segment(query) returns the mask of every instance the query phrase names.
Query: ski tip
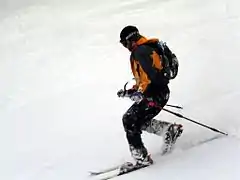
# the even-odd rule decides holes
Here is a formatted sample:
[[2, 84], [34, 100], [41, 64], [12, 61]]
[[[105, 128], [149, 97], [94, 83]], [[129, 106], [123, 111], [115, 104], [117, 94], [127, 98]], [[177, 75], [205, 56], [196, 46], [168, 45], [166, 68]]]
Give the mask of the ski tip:
[[101, 173], [90, 171], [88, 172], [90, 176], [96, 176], [100, 174]]

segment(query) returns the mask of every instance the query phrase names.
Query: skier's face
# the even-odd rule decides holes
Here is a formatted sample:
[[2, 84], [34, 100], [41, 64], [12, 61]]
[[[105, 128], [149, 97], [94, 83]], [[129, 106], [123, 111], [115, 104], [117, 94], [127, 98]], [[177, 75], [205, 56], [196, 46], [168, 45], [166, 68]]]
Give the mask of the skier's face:
[[132, 50], [133, 44], [131, 41], [127, 40], [120, 40], [120, 43], [126, 48], [130, 51]]

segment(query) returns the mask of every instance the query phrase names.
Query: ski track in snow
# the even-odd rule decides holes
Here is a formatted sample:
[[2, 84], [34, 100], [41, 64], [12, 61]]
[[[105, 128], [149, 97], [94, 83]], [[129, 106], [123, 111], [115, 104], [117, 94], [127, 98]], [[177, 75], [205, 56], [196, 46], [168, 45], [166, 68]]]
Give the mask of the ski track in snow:
[[93, 179], [88, 176], [88, 170], [103, 169], [131, 159], [121, 120], [123, 114], [131, 104], [130, 100], [117, 98], [116, 93], [118, 89], [122, 88], [123, 84], [132, 77], [128, 61], [129, 53], [119, 43], [119, 32], [125, 25], [132, 24], [138, 26], [142, 34], [148, 37], [158, 37], [167, 42], [179, 58], [180, 63], [179, 76], [170, 84], [171, 94], [169, 104], [176, 104], [184, 106], [184, 110], [174, 110], [188, 117], [228, 133], [229, 137], [224, 137], [192, 123], [163, 112], [156, 118], [181, 123], [184, 127], [184, 133], [177, 143], [173, 153], [163, 157], [159, 154], [162, 142], [162, 138], [143, 133], [144, 141], [156, 163], [151, 167], [115, 179], [140, 179], [204, 180], [238, 180], [240, 176], [239, 172], [240, 164], [240, 128], [238, 103], [240, 99], [239, 62], [240, 32], [240, 17], [239, 8], [240, 4], [238, 0], [165, 0], [157, 1], [135, 0], [129, 1], [125, 0], [83, 1], [71, 0], [67, 1], [45, 0], [2, 0], [0, 4], [0, 136], [1, 145], [0, 162], [0, 179], [9, 180], [78, 180]]

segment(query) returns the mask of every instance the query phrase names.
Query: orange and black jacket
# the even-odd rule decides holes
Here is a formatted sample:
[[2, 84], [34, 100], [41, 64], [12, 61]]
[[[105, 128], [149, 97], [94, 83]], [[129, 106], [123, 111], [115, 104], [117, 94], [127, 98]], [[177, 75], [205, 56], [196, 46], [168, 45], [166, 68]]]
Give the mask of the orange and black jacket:
[[149, 40], [144, 37], [141, 37], [137, 42], [137, 44], [134, 48], [131, 53], [130, 59], [132, 72], [136, 81], [136, 85], [133, 87], [144, 94], [148, 96], [153, 96], [158, 94], [167, 87], [168, 89], [167, 85], [170, 81], [164, 77], [162, 71], [163, 67], [161, 59], [162, 57], [157, 54], [156, 49], [155, 49], [151, 46], [149, 44], [158, 42], [158, 39], [149, 39]]

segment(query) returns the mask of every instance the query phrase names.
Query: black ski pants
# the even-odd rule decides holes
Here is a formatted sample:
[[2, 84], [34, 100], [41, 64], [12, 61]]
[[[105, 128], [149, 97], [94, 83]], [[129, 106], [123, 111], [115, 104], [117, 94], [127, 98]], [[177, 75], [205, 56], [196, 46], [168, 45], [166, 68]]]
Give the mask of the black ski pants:
[[[159, 107], [151, 106], [148, 105], [149, 101], [147, 100], [143, 100], [139, 103], [134, 103], [127, 111], [123, 116], [122, 121], [123, 119], [123, 124], [126, 134], [127, 139], [129, 144], [130, 145], [137, 149], [140, 149], [144, 147], [141, 137], [141, 132], [142, 134], [141, 128], [143, 125], [147, 125], [156, 115], [158, 115], [161, 110]], [[153, 97], [147, 98], [150, 99], [160, 107], [164, 107], [166, 104], [169, 98], [169, 88], [167, 87], [157, 95]]]

